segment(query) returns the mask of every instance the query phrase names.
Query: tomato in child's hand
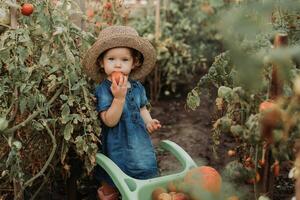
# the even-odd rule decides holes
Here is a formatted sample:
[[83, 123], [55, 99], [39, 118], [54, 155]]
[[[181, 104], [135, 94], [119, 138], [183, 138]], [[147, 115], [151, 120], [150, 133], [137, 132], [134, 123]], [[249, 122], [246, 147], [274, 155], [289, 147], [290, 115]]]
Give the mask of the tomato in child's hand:
[[117, 84], [119, 84], [121, 77], [122, 75], [123, 77], [123, 73], [119, 71], [116, 71], [112, 72], [111, 76], [112, 80], [115, 80]]

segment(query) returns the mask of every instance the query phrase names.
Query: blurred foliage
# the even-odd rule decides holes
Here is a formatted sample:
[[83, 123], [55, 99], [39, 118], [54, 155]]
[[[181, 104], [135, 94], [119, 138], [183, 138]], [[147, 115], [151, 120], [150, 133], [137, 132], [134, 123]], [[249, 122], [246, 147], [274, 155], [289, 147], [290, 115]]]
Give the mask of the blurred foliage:
[[[256, 170], [264, 167], [258, 165], [260, 159], [265, 159], [262, 151], [266, 148], [270, 148], [272, 152], [272, 171], [275, 160], [282, 162], [288, 160], [294, 160], [293, 146], [296, 139], [300, 137], [299, 120], [298, 112], [299, 106], [298, 94], [296, 90], [297, 86], [294, 82], [299, 75], [300, 43], [299, 37], [300, 25], [300, 8], [299, 1], [294, 0], [280, 1], [260, 1], [242, 1], [236, 4], [234, 3], [220, 14], [218, 26], [224, 45], [227, 50], [216, 57], [207, 74], [201, 78], [197, 85], [188, 95], [187, 103], [191, 109], [196, 109], [200, 103], [200, 97], [202, 93], [209, 92], [213, 88], [217, 88], [216, 109], [218, 116], [213, 125], [213, 139], [217, 146], [220, 142], [220, 134], [230, 134], [239, 145], [234, 149], [242, 154], [239, 154], [239, 162], [243, 164], [244, 168], [249, 168], [245, 164], [247, 159], [252, 158], [253, 165], [249, 167]], [[282, 81], [283, 94], [272, 101], [274, 106], [269, 112], [259, 112], [259, 105], [263, 102], [270, 101], [271, 89], [272, 73], [274, 66], [278, 69], [279, 76]], [[288, 46], [278, 47], [273, 47], [274, 39], [277, 34], [288, 35]]]
[[[75, 14], [82, 14], [77, 4], [70, 0], [52, 1], [42, 1], [30, 0], [34, 7], [34, 13], [29, 16], [24, 16], [17, 12], [18, 27], [14, 29], [10, 28], [0, 35], [0, 135], [1, 139], [0, 152], [1, 161], [0, 166], [1, 175], [0, 182], [1, 188], [13, 188], [12, 182], [17, 183], [21, 187], [14, 192], [22, 192], [26, 187], [47, 181], [51, 183], [56, 168], [67, 178], [70, 168], [68, 161], [68, 154], [69, 148], [73, 148], [84, 162], [86, 172], [89, 173], [95, 165], [95, 155], [98, 149], [97, 145], [100, 128], [98, 117], [94, 107], [95, 99], [90, 92], [91, 86], [82, 70], [81, 59], [86, 50], [95, 39], [92, 35], [85, 32], [71, 22], [71, 16]], [[0, 1], [0, 6], [7, 6], [7, 1]], [[19, 1], [18, 4], [9, 5], [17, 7], [26, 1]], [[47, 173], [49, 178], [43, 178]]]
[[99, 1], [89, 0], [87, 1], [86, 2], [86, 12], [87, 32], [93, 33], [92, 34], [96, 37], [97, 37], [100, 31], [105, 28], [112, 25], [126, 25], [128, 22], [128, 18], [130, 13], [130, 9], [125, 7], [123, 1], [117, 0], [109, 0]]
[[156, 48], [158, 56], [157, 66], [161, 74], [160, 87], [166, 86], [174, 92], [179, 84], [188, 84], [192, 82], [195, 75], [207, 70], [208, 63], [211, 63], [214, 57], [220, 52], [222, 48], [221, 44], [218, 40], [220, 36], [216, 31], [216, 27], [214, 25], [214, 18], [218, 11], [224, 5], [223, 1], [216, 0], [210, 3], [205, 0], [189, 0], [187, 1], [173, 0], [166, 3], [162, 2], [160, 14], [160, 38], [155, 38], [155, 20], [154, 7], [153, 9], [153, 13], [144, 17], [134, 18], [130, 19], [129, 23], [138, 30], [139, 33], [150, 40]]

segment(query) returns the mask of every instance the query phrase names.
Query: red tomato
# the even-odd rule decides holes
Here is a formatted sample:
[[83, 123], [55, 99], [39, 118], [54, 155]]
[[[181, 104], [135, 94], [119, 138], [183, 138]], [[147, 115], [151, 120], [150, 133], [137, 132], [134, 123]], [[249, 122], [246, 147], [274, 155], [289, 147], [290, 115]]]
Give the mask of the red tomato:
[[227, 153], [229, 157], [232, 157], [236, 155], [236, 151], [234, 150], [228, 150], [228, 152]]
[[113, 71], [115, 72], [112, 72], [111, 76], [112, 80], [115, 80], [118, 85], [121, 77], [122, 76], [123, 76], [122, 72], [118, 71]]
[[275, 103], [274, 103], [270, 101], [265, 101], [261, 103], [259, 107], [259, 112], [262, 112], [266, 110], [274, 107]]
[[200, 166], [202, 167], [197, 167], [192, 169], [188, 171], [184, 178], [184, 182], [190, 185], [198, 186], [199, 187], [209, 192], [217, 194], [220, 193], [221, 189], [222, 179], [219, 173], [213, 168], [209, 166]]
[[24, 3], [21, 8], [21, 13], [26, 16], [29, 16], [33, 13], [34, 7], [32, 4], [28, 3]]
[[112, 3], [108, 2], [104, 5], [104, 7], [105, 9], [110, 10], [112, 7]]
[[86, 15], [87, 15], [89, 19], [94, 17], [94, 10], [91, 8], [90, 8], [86, 11]]

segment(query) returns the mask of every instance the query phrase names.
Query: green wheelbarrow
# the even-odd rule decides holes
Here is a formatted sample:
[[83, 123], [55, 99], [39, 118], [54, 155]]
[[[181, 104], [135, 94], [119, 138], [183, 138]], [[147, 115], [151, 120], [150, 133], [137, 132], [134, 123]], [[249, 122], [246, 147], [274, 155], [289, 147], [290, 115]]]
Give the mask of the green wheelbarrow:
[[171, 181], [183, 179], [187, 171], [197, 166], [190, 156], [180, 146], [173, 142], [168, 140], [163, 140], [160, 144], [161, 147], [166, 150], [171, 152], [177, 159], [183, 167], [181, 171], [177, 173], [145, 180], [141, 180], [130, 177], [123, 172], [121, 170], [114, 162], [104, 155], [99, 152], [96, 157], [96, 162], [108, 173], [119, 190], [121, 194], [123, 200], [151, 200], [152, 191], [158, 187], [162, 187], [166, 188], [168, 183]]

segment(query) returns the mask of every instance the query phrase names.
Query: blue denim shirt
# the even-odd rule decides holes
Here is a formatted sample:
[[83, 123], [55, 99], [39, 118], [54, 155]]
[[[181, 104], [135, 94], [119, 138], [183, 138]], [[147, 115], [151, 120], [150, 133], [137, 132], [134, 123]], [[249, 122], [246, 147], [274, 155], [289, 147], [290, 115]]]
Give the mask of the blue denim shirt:
[[[118, 165], [123, 172], [132, 177], [138, 179], [146, 179], [155, 177], [158, 173], [156, 157], [152, 143], [140, 113], [140, 108], [144, 107], [148, 102], [144, 88], [140, 82], [132, 80], [130, 80], [131, 87], [127, 91], [126, 98], [120, 120], [114, 127], [109, 127], [102, 123], [102, 132], [101, 136], [102, 146], [102, 152]], [[110, 107], [114, 97], [111, 92], [111, 82], [106, 79], [96, 87], [95, 95], [97, 100], [97, 104], [96, 108], [98, 112], [106, 111]]]

